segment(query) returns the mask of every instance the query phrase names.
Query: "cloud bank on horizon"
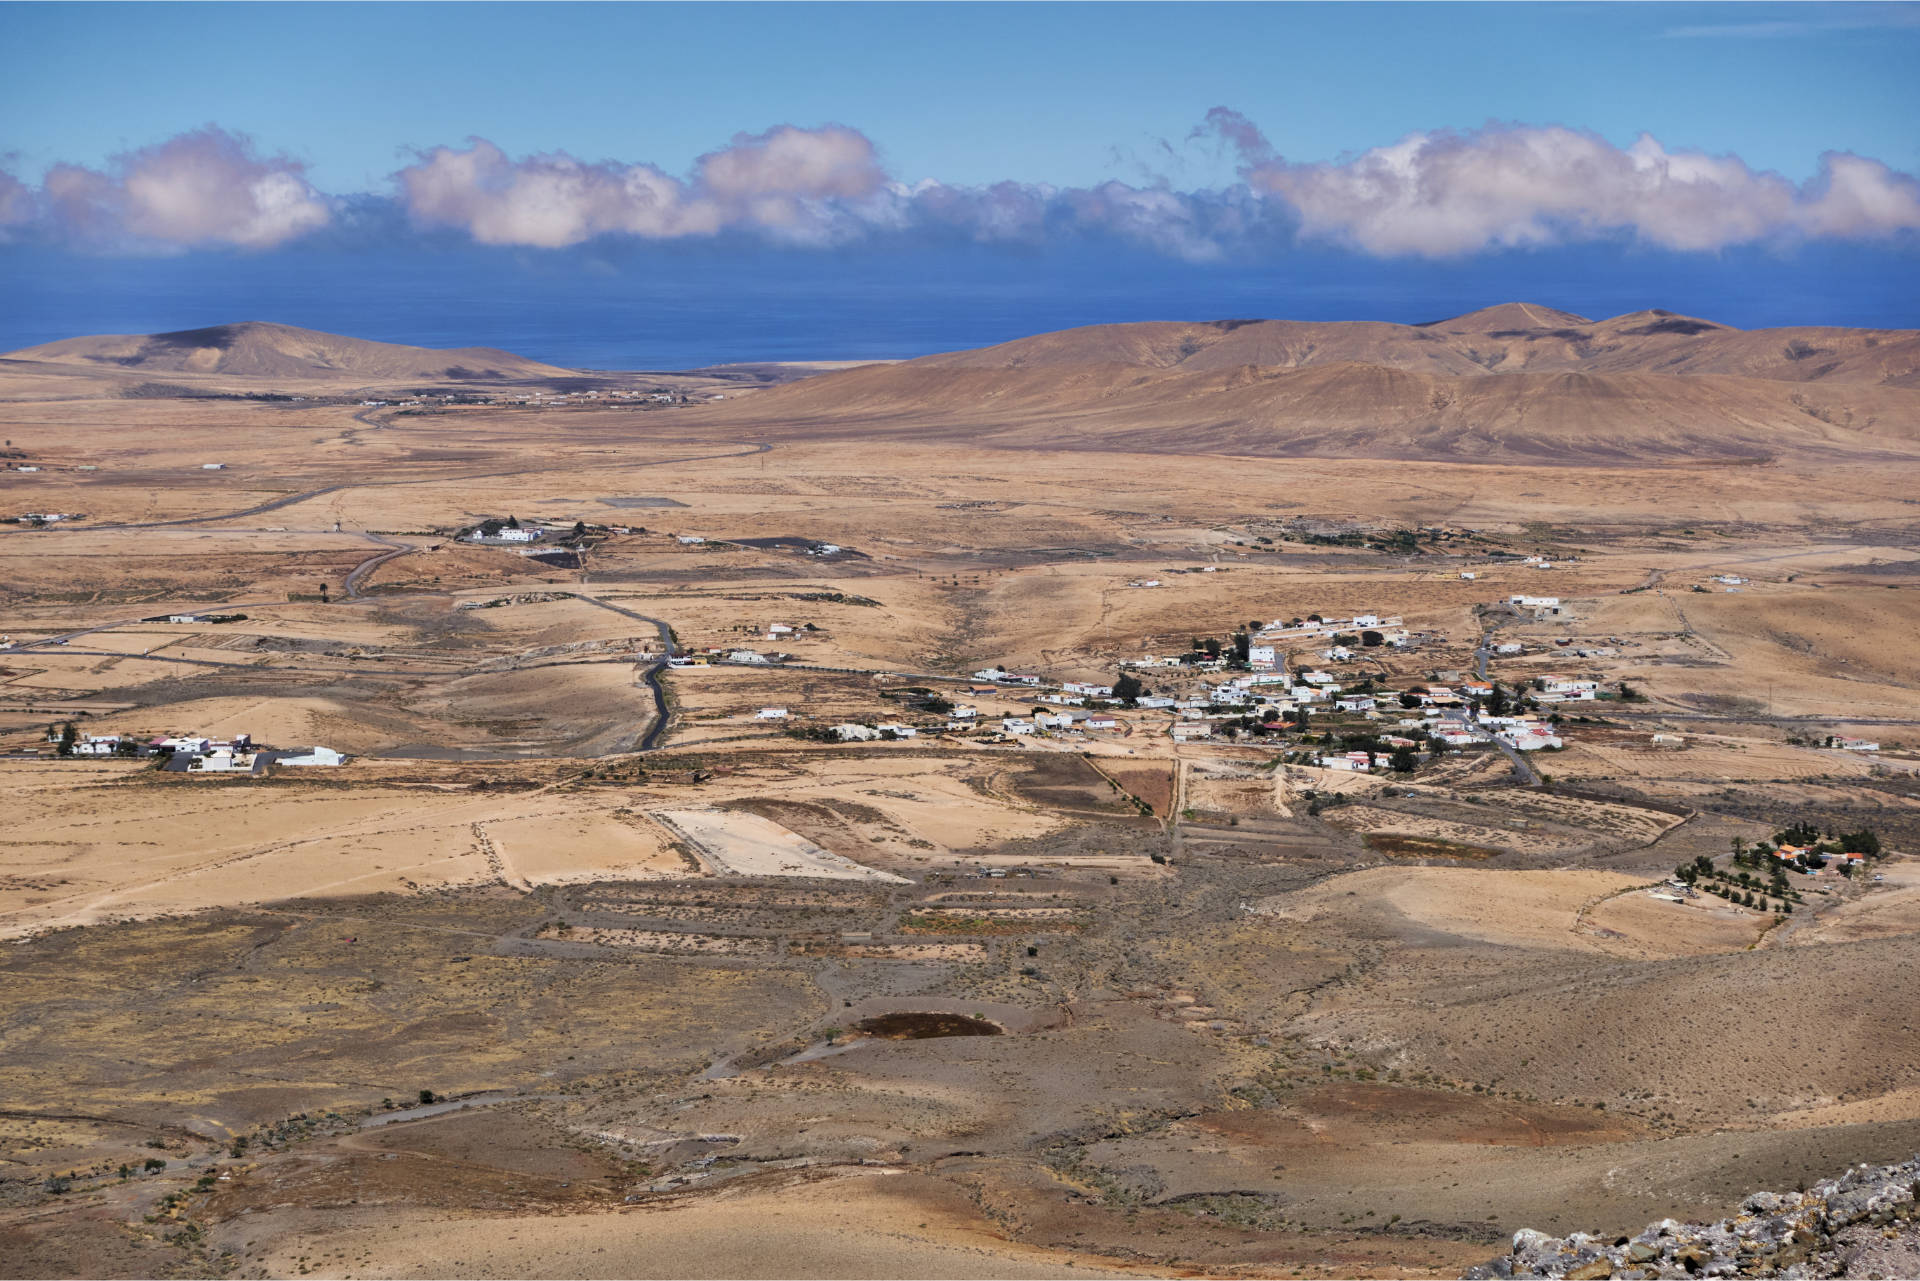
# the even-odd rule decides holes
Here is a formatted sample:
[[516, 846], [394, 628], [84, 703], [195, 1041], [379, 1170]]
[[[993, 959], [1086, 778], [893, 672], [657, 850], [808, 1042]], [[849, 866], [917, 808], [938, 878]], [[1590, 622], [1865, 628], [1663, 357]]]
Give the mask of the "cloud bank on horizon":
[[1808, 240], [1881, 240], [1920, 233], [1920, 181], [1866, 156], [1828, 152], [1806, 184], [1752, 168], [1736, 156], [1670, 149], [1648, 134], [1623, 149], [1594, 133], [1562, 126], [1491, 125], [1478, 130], [1420, 132], [1336, 161], [1293, 163], [1276, 154], [1256, 125], [1231, 109], [1216, 106], [1187, 140], [1221, 144], [1238, 156], [1240, 184], [1181, 192], [1164, 180], [1073, 188], [1010, 181], [982, 186], [903, 181], [888, 172], [872, 140], [854, 128], [779, 126], [702, 155], [684, 177], [646, 163], [586, 162], [559, 151], [514, 158], [484, 138], [429, 148], [393, 175], [391, 190], [350, 197], [316, 191], [296, 159], [261, 153], [249, 139], [211, 125], [116, 157], [102, 169], [56, 164], [35, 187], [0, 168], [0, 239], [44, 241], [99, 252], [153, 252], [213, 248], [272, 249], [337, 224], [355, 201], [391, 206], [417, 229], [451, 230], [486, 245], [558, 250], [604, 237], [667, 240], [745, 233], [775, 244], [818, 247], [913, 234], [988, 243], [1041, 244], [1064, 237], [1112, 237], [1185, 260], [1207, 261], [1271, 243], [1321, 242], [1379, 257], [1451, 258], [1489, 251], [1620, 239], [1687, 253]]

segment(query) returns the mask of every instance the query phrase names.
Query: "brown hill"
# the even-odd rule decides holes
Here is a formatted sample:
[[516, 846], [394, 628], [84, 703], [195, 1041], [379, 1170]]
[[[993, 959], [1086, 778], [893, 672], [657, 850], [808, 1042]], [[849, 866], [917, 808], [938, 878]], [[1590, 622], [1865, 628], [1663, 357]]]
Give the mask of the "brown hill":
[[367, 384], [411, 380], [474, 382], [547, 381], [573, 372], [490, 348], [432, 349], [362, 340], [266, 322], [245, 322], [149, 335], [106, 335], [69, 339], [8, 353], [0, 360], [41, 365], [74, 366], [107, 372], [226, 379]]
[[1418, 458], [1679, 461], [1691, 459], [1756, 460], [1787, 452], [1863, 453], [1920, 451], [1920, 332], [1803, 328], [1746, 331], [1662, 311], [1646, 311], [1597, 322], [1549, 308], [1516, 302], [1425, 325], [1286, 321], [1156, 322], [1063, 330], [989, 347], [827, 375], [712, 413], [769, 432], [963, 437], [1012, 446]]

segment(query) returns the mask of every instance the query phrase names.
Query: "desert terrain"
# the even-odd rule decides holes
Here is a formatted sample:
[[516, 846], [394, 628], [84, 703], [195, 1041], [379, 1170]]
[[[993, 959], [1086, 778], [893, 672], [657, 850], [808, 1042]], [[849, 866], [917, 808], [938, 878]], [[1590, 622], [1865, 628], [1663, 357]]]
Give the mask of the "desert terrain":
[[1920, 337], [1908, 331], [1747, 331], [1651, 311], [1599, 322], [1520, 303], [1426, 326], [1234, 322], [1101, 327], [891, 365], [588, 375], [479, 349], [434, 353], [263, 325], [73, 340], [0, 357], [0, 965], [0, 1276], [1458, 1276], [1523, 1227], [1622, 1236], [1658, 1218], [1718, 1219], [1748, 1195], [1920, 1151], [1920, 661]]

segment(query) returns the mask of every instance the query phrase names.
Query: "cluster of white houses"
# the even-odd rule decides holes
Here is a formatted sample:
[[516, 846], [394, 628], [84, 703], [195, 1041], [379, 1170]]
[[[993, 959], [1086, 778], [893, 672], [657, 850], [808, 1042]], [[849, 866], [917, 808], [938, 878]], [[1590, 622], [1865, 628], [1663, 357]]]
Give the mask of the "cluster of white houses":
[[[69, 749], [71, 756], [89, 758], [167, 756], [166, 770], [199, 774], [261, 773], [269, 764], [293, 766], [339, 766], [347, 759], [344, 754], [320, 745], [308, 749], [274, 750], [260, 748], [248, 734], [239, 733], [226, 740], [200, 735], [172, 735], [143, 739], [124, 734], [78, 735]], [[58, 743], [62, 735], [57, 730], [49, 734], [49, 742]]]

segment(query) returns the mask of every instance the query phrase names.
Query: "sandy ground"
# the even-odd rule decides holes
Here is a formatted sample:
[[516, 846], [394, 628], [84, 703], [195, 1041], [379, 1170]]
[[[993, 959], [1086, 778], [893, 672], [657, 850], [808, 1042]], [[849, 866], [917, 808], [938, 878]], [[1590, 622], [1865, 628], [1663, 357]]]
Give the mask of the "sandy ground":
[[409, 1223], [295, 1235], [267, 1265], [274, 1275], [293, 1275], [301, 1258], [320, 1261], [308, 1275], [386, 1277], [567, 1275], [580, 1277], [1017, 1278], [1136, 1276], [1142, 1274], [1047, 1251], [1011, 1248], [963, 1205], [910, 1177], [854, 1173], [778, 1190], [741, 1192], [691, 1203], [592, 1216], [464, 1218], [444, 1223]]
[[649, 815], [691, 843], [718, 876], [777, 876], [904, 883], [906, 879], [865, 867], [826, 850], [769, 820], [753, 815], [712, 811], [660, 810]]
[[1743, 950], [1758, 942], [1772, 921], [1766, 914], [1737, 908], [1705, 896], [1688, 904], [1652, 899], [1645, 879], [1603, 871], [1497, 871], [1468, 868], [1412, 867], [1371, 869], [1334, 877], [1311, 889], [1258, 904], [1259, 912], [1308, 923], [1340, 915], [1349, 896], [1387, 907], [1411, 922], [1458, 937], [1509, 947], [1565, 949], [1646, 960]]
[[[344, 404], [11, 400], [0, 423], [46, 470], [6, 478], [17, 509], [86, 512], [79, 525], [1, 533], [0, 657], [1, 932], [8, 940], [0, 1140], [33, 1178], [79, 1172], [76, 1192], [0, 1215], [0, 1255], [103, 1276], [216, 1269], [216, 1256], [163, 1239], [183, 1217], [270, 1275], [1065, 1275], [1133, 1260], [1164, 1274], [1454, 1275], [1521, 1224], [1625, 1229], [1920, 1143], [1911, 945], [1920, 920], [1910, 863], [1887, 860], [1888, 883], [1812, 892], [1789, 926], [1718, 903], [1671, 905], [1644, 892], [1674, 865], [1805, 818], [1833, 831], [1871, 825], [1898, 851], [1920, 841], [1920, 805], [1901, 771], [1920, 746], [1920, 682], [1907, 643], [1920, 619], [1909, 468], [1824, 454], [1722, 468], [1146, 454], [987, 446], [952, 436], [849, 440], [725, 431], [725, 416], [477, 410], [368, 420]], [[1081, 680], [1267, 619], [1398, 612], [1420, 641], [1342, 667], [1392, 688], [1462, 680], [1485, 627], [1527, 650], [1490, 668], [1508, 686], [1561, 670], [1635, 688], [1647, 701], [1563, 707], [1567, 751], [1534, 757], [1556, 788], [1516, 790], [1490, 753], [1374, 779], [1277, 764], [1288, 743], [1172, 745], [1167, 713], [1125, 713], [1121, 733], [1018, 747], [948, 736], [932, 695], [976, 703], [984, 720], [1032, 709], [1028, 691], [962, 692], [989, 663]], [[344, 769], [221, 783], [25, 756], [64, 718], [86, 731], [234, 733], [355, 753]], [[543, 1108], [544, 1139], [509, 1143], [504, 1119], [449, 1147], [424, 1124], [396, 1124], [378, 1153], [347, 1131], [425, 1087]], [[500, 516], [618, 526], [571, 568], [452, 542], [458, 528]], [[662, 750], [642, 754], [658, 640], [654, 618], [686, 649], [782, 649], [795, 666], [674, 669]], [[857, 1017], [930, 1009], [991, 1015], [1008, 1035], [843, 1045]], [[811, 734], [836, 722], [923, 724], [912, 742], [830, 746]], [[1425, 530], [1417, 556], [1313, 540], [1310, 532]], [[192, 1192], [239, 1136], [252, 1136], [258, 1171]], [[1568, 612], [1535, 624], [1493, 608], [1511, 592], [1559, 594]], [[652, 812], [689, 826], [729, 878], [694, 868]], [[157, 1137], [174, 1164], [150, 1178], [116, 1178]], [[1852, 729], [1883, 742], [1877, 761], [1817, 745]], [[215, 607], [248, 615], [227, 625], [145, 620]], [[836, 558], [730, 539], [838, 542]], [[1397, 720], [1316, 717], [1316, 731], [1363, 732]], [[1149, 686], [1189, 694], [1202, 682], [1155, 668]], [[809, 1182], [783, 1161], [862, 1173]]]
[[1314, 921], [1338, 906], [1349, 895], [1363, 896], [1370, 902], [1387, 906], [1414, 922], [1461, 937], [1508, 946], [1601, 950], [1595, 940], [1577, 930], [1583, 911], [1613, 895], [1643, 887], [1643, 881], [1613, 873], [1592, 871], [1500, 872], [1432, 867], [1369, 869], [1332, 878], [1313, 889], [1261, 904], [1261, 911], [1288, 919]]
[[154, 787], [113, 787], [115, 781], [140, 781], [136, 766], [107, 763], [82, 767], [96, 784], [76, 806], [71, 770], [51, 778], [45, 765], [0, 765], [9, 779], [20, 825], [0, 844], [7, 876], [0, 884], [0, 931], [8, 933], [296, 897], [335, 896], [502, 882], [518, 887], [610, 877], [684, 876], [687, 866], [653, 826], [622, 810], [617, 798], [467, 794], [374, 785], [346, 789], [293, 785], [266, 795], [183, 782]]

